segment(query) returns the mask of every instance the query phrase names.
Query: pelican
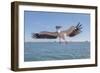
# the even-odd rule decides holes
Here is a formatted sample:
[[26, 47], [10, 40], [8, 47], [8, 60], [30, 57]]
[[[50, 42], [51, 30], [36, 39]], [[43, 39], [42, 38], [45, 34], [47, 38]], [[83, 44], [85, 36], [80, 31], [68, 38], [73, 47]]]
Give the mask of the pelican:
[[56, 27], [56, 31], [55, 32], [43, 31], [42, 31], [38, 33], [33, 33], [32, 36], [33, 38], [40, 39], [54, 39], [59, 38], [59, 42], [61, 42], [61, 38], [63, 40], [65, 40], [65, 37], [73, 37], [81, 33], [82, 31], [81, 32], [82, 27], [82, 23], [81, 25], [80, 22], [75, 26], [71, 26], [69, 29], [61, 31], [62, 26], [61, 28], [61, 26], [56, 26], [55, 29]]

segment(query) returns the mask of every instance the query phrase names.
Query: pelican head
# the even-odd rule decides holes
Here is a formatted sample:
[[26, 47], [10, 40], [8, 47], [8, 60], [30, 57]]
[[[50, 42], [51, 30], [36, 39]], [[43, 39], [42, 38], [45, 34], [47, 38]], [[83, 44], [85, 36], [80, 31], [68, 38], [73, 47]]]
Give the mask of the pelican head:
[[63, 26], [56, 26], [56, 28], [57, 30], [61, 28]]

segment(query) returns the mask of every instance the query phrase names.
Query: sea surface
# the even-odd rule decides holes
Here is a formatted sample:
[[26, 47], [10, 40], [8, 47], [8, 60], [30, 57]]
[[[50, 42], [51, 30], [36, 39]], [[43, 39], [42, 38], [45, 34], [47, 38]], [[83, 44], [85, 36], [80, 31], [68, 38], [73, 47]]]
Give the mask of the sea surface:
[[64, 60], [79, 59], [85, 59], [90, 58], [90, 43], [88, 42], [70, 42], [66, 44], [65, 43], [51, 42], [25, 42], [24, 45], [24, 60], [25, 62], [30, 61], [42, 61], [57, 60]]

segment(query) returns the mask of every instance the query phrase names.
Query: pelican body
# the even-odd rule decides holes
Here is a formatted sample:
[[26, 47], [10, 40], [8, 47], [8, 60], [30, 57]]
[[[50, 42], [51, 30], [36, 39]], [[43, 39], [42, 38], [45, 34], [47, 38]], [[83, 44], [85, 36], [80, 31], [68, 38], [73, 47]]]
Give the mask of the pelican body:
[[41, 39], [54, 39], [59, 38], [60, 41], [61, 39], [65, 40], [65, 37], [69, 36], [67, 37], [73, 37], [77, 35], [83, 31], [81, 31], [82, 27], [80, 26], [83, 26], [79, 23], [75, 26], [71, 26], [69, 29], [61, 31], [60, 28], [61, 30], [61, 26], [56, 26], [56, 32], [52, 32], [44, 31], [37, 33], [33, 33], [32, 37], [34, 38]]

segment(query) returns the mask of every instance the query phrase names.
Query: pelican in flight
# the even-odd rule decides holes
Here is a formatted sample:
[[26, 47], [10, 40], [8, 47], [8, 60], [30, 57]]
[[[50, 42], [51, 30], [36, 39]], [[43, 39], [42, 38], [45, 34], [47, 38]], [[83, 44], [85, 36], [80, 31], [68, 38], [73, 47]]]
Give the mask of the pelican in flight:
[[61, 42], [61, 40], [65, 40], [66, 43], [65, 37], [73, 37], [81, 33], [82, 31], [81, 32], [82, 27], [82, 23], [81, 25], [80, 22], [75, 26], [71, 26], [69, 29], [65, 30], [62, 31], [61, 28], [61, 26], [56, 26], [56, 31], [55, 32], [43, 31], [42, 31], [38, 33], [33, 33], [32, 36], [33, 38], [42, 39], [54, 39], [59, 38], [59, 42]]

